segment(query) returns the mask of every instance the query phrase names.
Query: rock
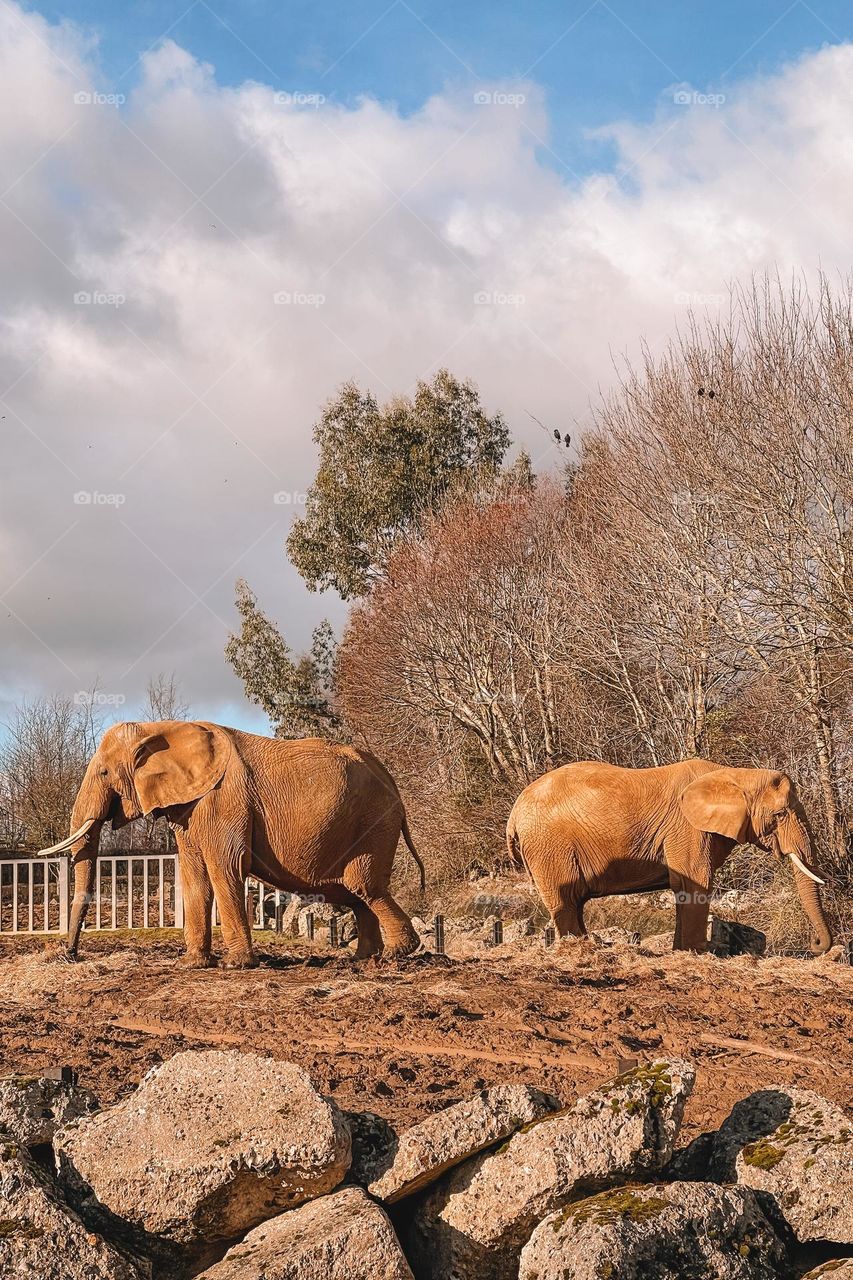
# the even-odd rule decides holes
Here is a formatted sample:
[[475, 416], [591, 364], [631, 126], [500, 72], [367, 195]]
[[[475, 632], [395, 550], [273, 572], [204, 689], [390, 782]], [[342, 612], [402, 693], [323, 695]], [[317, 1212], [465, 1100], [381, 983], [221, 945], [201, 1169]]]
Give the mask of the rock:
[[748, 954], [758, 956], [764, 955], [766, 948], [766, 935], [758, 929], [738, 922], [728, 921], [716, 916], [710, 916], [710, 932], [709, 949], [715, 956], [726, 957]]
[[240, 1243], [229, 1250], [221, 1261], [199, 1275], [196, 1280], [412, 1280], [412, 1274], [390, 1222], [381, 1208], [371, 1200], [361, 1188], [346, 1188], [276, 1217], [251, 1231]]
[[523, 1126], [560, 1108], [558, 1100], [529, 1086], [509, 1084], [481, 1090], [472, 1097], [433, 1114], [399, 1135], [396, 1148], [378, 1159], [371, 1170], [367, 1188], [378, 1199], [392, 1203], [425, 1188], [447, 1170], [494, 1143], [507, 1138]]
[[338, 941], [341, 946], [357, 936], [357, 931], [354, 913], [333, 904], [324, 902], [318, 902], [300, 906], [297, 917], [297, 930], [300, 937], [308, 937], [308, 916], [313, 915], [315, 928], [315, 940], [319, 941], [321, 937], [325, 940], [331, 919], [335, 916], [338, 926]]
[[639, 1067], [579, 1099], [569, 1110], [544, 1118], [508, 1140], [496, 1152], [477, 1155], [457, 1168], [421, 1201], [411, 1225], [411, 1258], [423, 1280], [502, 1280], [517, 1275], [519, 1253], [538, 1221], [572, 1201], [584, 1187], [609, 1185], [629, 1178], [642, 1179], [660, 1169], [670, 1158], [686, 1102], [696, 1077], [692, 1064], [676, 1059]]
[[639, 946], [641, 938], [639, 932], [629, 930], [616, 926], [610, 926], [592, 931], [591, 936], [596, 943], [608, 945], [619, 944], [634, 946]]
[[36, 1077], [13, 1075], [0, 1079], [0, 1129], [15, 1137], [22, 1145], [29, 1147], [50, 1143], [57, 1128], [69, 1121], [97, 1110], [100, 1104], [92, 1092], [73, 1084]]
[[74, 1121], [56, 1134], [55, 1143], [60, 1177], [69, 1199], [86, 1221], [97, 1224], [112, 1215], [151, 1238], [183, 1243], [229, 1239], [279, 1212], [332, 1190], [343, 1178], [350, 1163], [350, 1133], [338, 1108], [315, 1091], [306, 1074], [291, 1064], [237, 1051], [191, 1051], [180, 1053], [150, 1072], [131, 1096], [101, 1113]]
[[281, 917], [281, 932], [287, 935], [294, 936], [298, 934], [298, 923], [300, 911], [304, 908], [304, 902], [298, 895], [292, 894], [289, 898]]
[[46, 1173], [34, 1162], [23, 1146], [11, 1140], [0, 1140], [0, 1275], [5, 1280], [139, 1280], [146, 1273], [100, 1236], [91, 1232], [74, 1212], [62, 1202]]
[[669, 953], [673, 950], [674, 937], [674, 930], [648, 936], [641, 940], [641, 951], [655, 955], [661, 955]]
[[676, 1151], [668, 1165], [661, 1171], [661, 1180], [669, 1182], [682, 1181], [697, 1181], [702, 1182], [711, 1180], [710, 1167], [716, 1136], [716, 1132], [702, 1132], [686, 1146]]
[[826, 1261], [804, 1275], [800, 1280], [853, 1280], [853, 1258]]
[[775, 1280], [785, 1260], [784, 1247], [752, 1191], [742, 1187], [724, 1188], [710, 1183], [687, 1183], [664, 1185], [621, 1187], [571, 1204], [541, 1222], [522, 1251], [518, 1280], [599, 1280], [607, 1276], [623, 1280], [661, 1280], [688, 1275], [695, 1280]]
[[376, 1176], [377, 1169], [387, 1167], [393, 1159], [393, 1154], [398, 1140], [396, 1131], [388, 1121], [372, 1112], [354, 1112], [344, 1111], [343, 1115], [350, 1130], [352, 1147], [352, 1160], [348, 1176], [350, 1180], [365, 1186]]
[[853, 1121], [831, 1102], [810, 1090], [780, 1086], [755, 1092], [738, 1103], [716, 1133], [711, 1161], [711, 1176], [720, 1181], [730, 1181], [772, 1194], [789, 1226], [801, 1241], [824, 1239], [844, 1244], [853, 1244]]

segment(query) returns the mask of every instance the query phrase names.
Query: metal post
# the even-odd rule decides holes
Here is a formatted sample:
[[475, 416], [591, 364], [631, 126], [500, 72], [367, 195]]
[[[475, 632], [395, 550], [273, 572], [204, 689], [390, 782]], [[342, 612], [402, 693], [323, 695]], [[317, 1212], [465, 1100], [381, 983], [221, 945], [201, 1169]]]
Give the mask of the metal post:
[[445, 955], [445, 924], [443, 915], [437, 914], [434, 918], [434, 952], [438, 955]]
[[336, 915], [332, 915], [329, 922], [329, 945], [333, 948], [337, 948], [339, 944], [338, 937], [338, 919]]
[[496, 946], [502, 944], [504, 932], [503, 927], [503, 921], [500, 919], [494, 919], [492, 927], [492, 943]]
[[555, 934], [555, 930], [553, 926], [549, 925], [544, 929], [544, 941], [546, 948], [554, 945], [556, 935]]
[[306, 917], [306, 936], [309, 941], [314, 941], [315, 925], [314, 916], [312, 912], [309, 912]]

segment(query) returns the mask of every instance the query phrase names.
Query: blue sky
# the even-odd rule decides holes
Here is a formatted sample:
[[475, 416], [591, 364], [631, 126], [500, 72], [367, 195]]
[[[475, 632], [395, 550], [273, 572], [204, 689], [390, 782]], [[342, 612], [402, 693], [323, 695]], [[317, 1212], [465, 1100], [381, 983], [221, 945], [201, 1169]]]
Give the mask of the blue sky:
[[783, 62], [853, 36], [853, 7], [842, 0], [784, 3], [771, 0], [573, 0], [569, 4], [543, 0], [509, 4], [506, 0], [284, 0], [214, 0], [115, 4], [113, 0], [62, 0], [36, 7], [53, 22], [67, 17], [99, 35], [98, 59], [105, 86], [132, 86], [139, 72], [138, 56], [166, 35], [215, 67], [217, 83], [232, 86], [254, 78], [279, 89], [320, 92], [335, 101], [349, 105], [365, 94], [396, 104], [404, 114], [416, 110], [427, 98], [451, 85], [531, 77], [545, 90], [552, 127], [551, 162], [583, 174], [603, 160], [604, 146], [586, 137], [586, 132], [619, 117], [644, 122], [654, 115], [661, 95], [681, 81], [702, 92], [724, 90], [735, 81], [775, 70]]

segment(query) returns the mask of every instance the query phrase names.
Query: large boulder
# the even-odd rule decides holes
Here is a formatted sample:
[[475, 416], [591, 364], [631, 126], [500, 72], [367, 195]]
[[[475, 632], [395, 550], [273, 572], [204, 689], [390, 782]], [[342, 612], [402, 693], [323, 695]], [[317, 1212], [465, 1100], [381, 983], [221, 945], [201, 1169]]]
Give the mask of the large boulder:
[[845, 1244], [853, 1244], [853, 1121], [835, 1105], [814, 1091], [784, 1086], [757, 1091], [736, 1104], [716, 1135], [710, 1164], [711, 1176], [721, 1181], [733, 1181], [772, 1194], [790, 1227], [801, 1241], [824, 1239]]
[[332, 1190], [344, 1178], [350, 1162], [350, 1133], [338, 1108], [316, 1092], [306, 1074], [291, 1064], [237, 1051], [192, 1051], [181, 1053], [149, 1072], [133, 1095], [103, 1112], [77, 1120], [57, 1133], [55, 1143], [60, 1177], [69, 1198], [85, 1219], [93, 1223], [122, 1220], [148, 1237], [182, 1243], [230, 1239], [281, 1211]]
[[431, 1115], [398, 1136], [395, 1148], [378, 1153], [374, 1162], [361, 1166], [369, 1192], [380, 1200], [392, 1203], [425, 1188], [447, 1170], [487, 1147], [510, 1136], [523, 1126], [560, 1108], [558, 1100], [529, 1086], [508, 1084], [481, 1090], [472, 1097]]
[[12, 1135], [22, 1144], [29, 1147], [50, 1143], [57, 1128], [74, 1119], [99, 1109], [99, 1101], [92, 1092], [71, 1083], [24, 1075], [12, 1075], [0, 1079], [0, 1129]]
[[198, 1276], [196, 1280], [412, 1280], [412, 1274], [390, 1222], [381, 1208], [371, 1200], [361, 1188], [349, 1187], [276, 1217], [253, 1230], [219, 1262]]
[[541, 1222], [522, 1251], [518, 1280], [600, 1280], [605, 1277], [621, 1280], [668, 1280], [689, 1275], [692, 1280], [775, 1280], [785, 1260], [785, 1250], [772, 1224], [767, 1220], [754, 1193], [746, 1188], [724, 1188], [710, 1183], [676, 1183], [668, 1185], [623, 1187], [575, 1202]]
[[828, 1260], [804, 1275], [801, 1280], [853, 1280], [853, 1258]]
[[63, 1203], [45, 1172], [34, 1162], [23, 1147], [10, 1139], [0, 1139], [0, 1275], [5, 1280], [140, 1280], [146, 1273], [99, 1235], [90, 1231], [75, 1213]]
[[641, 1066], [579, 1099], [569, 1110], [542, 1119], [513, 1136], [495, 1152], [478, 1155], [460, 1166], [426, 1196], [414, 1216], [411, 1231], [411, 1253], [418, 1275], [428, 1280], [506, 1280], [517, 1275], [519, 1252], [538, 1222], [589, 1189], [602, 1188], [627, 1179], [645, 1179], [669, 1161], [695, 1075], [692, 1064], [675, 1059]]

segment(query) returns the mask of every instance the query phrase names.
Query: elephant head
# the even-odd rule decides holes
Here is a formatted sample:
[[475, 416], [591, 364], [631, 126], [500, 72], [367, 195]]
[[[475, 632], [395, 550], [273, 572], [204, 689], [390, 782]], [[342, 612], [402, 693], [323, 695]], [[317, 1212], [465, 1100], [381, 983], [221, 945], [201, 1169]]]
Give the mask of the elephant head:
[[222, 779], [232, 750], [229, 734], [215, 725], [197, 722], [165, 721], [152, 723], [127, 723], [115, 725], [106, 731], [94, 756], [90, 761], [73, 806], [69, 837], [41, 854], [48, 855], [70, 849], [75, 870], [75, 888], [67, 942], [69, 955], [75, 956], [79, 937], [93, 889], [101, 829], [107, 820], [116, 829], [141, 816], [154, 815], [191, 804], [213, 789]]
[[740, 843], [756, 843], [780, 856], [791, 859], [800, 900], [813, 929], [812, 952], [823, 955], [832, 944], [832, 936], [825, 917], [818, 886], [824, 883], [814, 868], [812, 832], [808, 820], [789, 777], [782, 773], [758, 769], [720, 768], [704, 774], [691, 783], [681, 795], [681, 806], [685, 817], [694, 829], [718, 834]]

